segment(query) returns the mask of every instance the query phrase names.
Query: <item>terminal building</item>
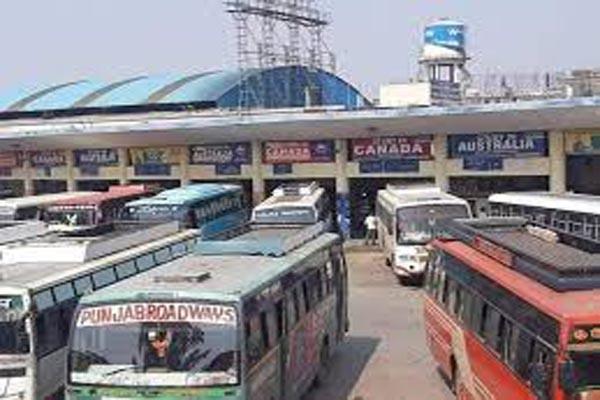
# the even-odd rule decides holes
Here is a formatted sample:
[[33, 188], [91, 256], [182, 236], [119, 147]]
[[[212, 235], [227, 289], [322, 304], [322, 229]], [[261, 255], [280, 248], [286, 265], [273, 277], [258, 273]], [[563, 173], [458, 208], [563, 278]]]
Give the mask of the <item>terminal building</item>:
[[[471, 201], [478, 209], [493, 192], [532, 190], [571, 191], [600, 194], [600, 98], [594, 97], [480, 105], [455, 105], [424, 107], [376, 108], [350, 84], [330, 73], [295, 66], [254, 71], [243, 77], [237, 72], [222, 71], [186, 76], [139, 77], [112, 83], [83, 81], [0, 94], [0, 188], [16, 195], [49, 193], [70, 190], [97, 190], [124, 183], [149, 183], [168, 188], [195, 182], [235, 182], [243, 185], [249, 196], [257, 203], [281, 183], [300, 180], [319, 182], [329, 193], [349, 234], [356, 238], [362, 236], [364, 218], [373, 208], [377, 190], [391, 183], [430, 182]], [[238, 109], [239, 90], [260, 82], [272, 82], [255, 90], [264, 90], [272, 103], [249, 109]]]

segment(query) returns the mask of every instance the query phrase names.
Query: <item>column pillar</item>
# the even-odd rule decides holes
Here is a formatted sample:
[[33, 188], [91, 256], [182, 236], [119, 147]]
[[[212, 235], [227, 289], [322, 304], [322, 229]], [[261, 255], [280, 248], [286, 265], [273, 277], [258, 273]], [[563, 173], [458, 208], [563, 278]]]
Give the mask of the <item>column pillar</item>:
[[24, 195], [29, 196], [34, 195], [33, 174], [32, 165], [31, 167], [30, 157], [28, 152], [23, 152], [23, 168], [25, 173], [24, 188]]
[[66, 169], [67, 187], [67, 191], [76, 191], [76, 184], [74, 176], [75, 176], [75, 171], [74, 154], [72, 150], [65, 150]]
[[190, 181], [189, 176], [189, 154], [188, 147], [181, 147], [179, 150], [180, 184], [182, 186], [189, 185]]
[[252, 182], [253, 204], [257, 205], [264, 200], [265, 184], [262, 171], [262, 143], [258, 140], [253, 140], [251, 144], [252, 146]]
[[126, 185], [128, 182], [128, 176], [127, 172], [128, 164], [128, 148], [117, 148], [119, 164], [118, 167], [119, 181], [120, 185]]
[[435, 164], [435, 185], [445, 191], [449, 191], [449, 178], [446, 171], [447, 171], [446, 165], [447, 161], [447, 134], [435, 134], [433, 141]]
[[549, 171], [549, 188], [552, 193], [564, 193], [566, 190], [566, 164], [565, 141], [565, 133], [561, 131], [551, 131], [548, 133], [549, 151], [549, 162], [550, 166]]
[[338, 139], [335, 141], [336, 159], [335, 169], [336, 177], [336, 199], [337, 221], [340, 233], [345, 237], [349, 237], [350, 233], [350, 221], [349, 184], [349, 180], [347, 175], [348, 153], [348, 141], [344, 139]]

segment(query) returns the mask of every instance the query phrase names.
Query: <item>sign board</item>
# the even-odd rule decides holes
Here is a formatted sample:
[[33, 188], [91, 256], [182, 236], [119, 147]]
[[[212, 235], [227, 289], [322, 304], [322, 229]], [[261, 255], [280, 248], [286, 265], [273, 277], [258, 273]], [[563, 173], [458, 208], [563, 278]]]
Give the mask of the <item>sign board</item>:
[[426, 160], [432, 158], [432, 136], [407, 136], [405, 137], [385, 137], [375, 138], [353, 139], [349, 141], [349, 159], [352, 161], [368, 161], [410, 159], [421, 159]]
[[468, 156], [463, 159], [463, 170], [480, 171], [484, 171], [503, 170], [503, 158], [494, 156]]
[[431, 81], [431, 100], [433, 105], [443, 105], [454, 104], [458, 103], [462, 100], [461, 87], [460, 83], [455, 82], [439, 81]]
[[17, 152], [7, 151], [4, 151], [0, 152], [0, 168], [12, 168], [16, 167], [21, 166], [21, 158], [19, 153]]
[[252, 164], [252, 153], [250, 143], [232, 143], [230, 144], [200, 145], [193, 146], [189, 148], [190, 164], [201, 165], [226, 164]]
[[164, 147], [166, 148], [142, 148], [130, 149], [131, 165], [167, 165], [178, 164], [178, 151], [172, 148]]
[[144, 323], [180, 323], [184, 322], [226, 325], [236, 325], [237, 315], [234, 307], [222, 305], [193, 303], [128, 303], [117, 305], [110, 305], [86, 308], [79, 313], [77, 320], [77, 327], [87, 327]]
[[292, 164], [274, 164], [273, 167], [273, 174], [278, 175], [292, 174], [293, 172], [293, 168]]
[[232, 163], [224, 164], [218, 163], [220, 164], [215, 164], [215, 174], [217, 175], [228, 176], [241, 175], [242, 170], [241, 169], [241, 165], [236, 163]]
[[31, 166], [35, 167], [46, 168], [61, 166], [66, 165], [66, 157], [64, 151], [56, 150], [49, 150], [45, 151], [33, 151], [28, 154], [30, 158]]
[[404, 173], [419, 172], [419, 160], [409, 160], [393, 160], [371, 161], [361, 161], [359, 164], [359, 169], [360, 173]]
[[134, 174], [138, 176], [171, 176], [171, 165], [159, 164], [139, 164], [134, 166]]
[[118, 150], [114, 149], [85, 149], [81, 150], [74, 150], [74, 156], [75, 166], [79, 167], [84, 166], [115, 166], [119, 164]]
[[335, 149], [334, 142], [329, 140], [321, 140], [319, 141], [295, 141], [265, 142], [263, 145], [263, 162], [266, 164], [280, 164], [303, 163], [323, 163], [335, 161]]
[[525, 157], [546, 157], [548, 153], [548, 138], [546, 132], [512, 132], [508, 133], [491, 133], [448, 135], [448, 152], [449, 158], [462, 158], [475, 155], [479, 156], [486, 155], [506, 158]]

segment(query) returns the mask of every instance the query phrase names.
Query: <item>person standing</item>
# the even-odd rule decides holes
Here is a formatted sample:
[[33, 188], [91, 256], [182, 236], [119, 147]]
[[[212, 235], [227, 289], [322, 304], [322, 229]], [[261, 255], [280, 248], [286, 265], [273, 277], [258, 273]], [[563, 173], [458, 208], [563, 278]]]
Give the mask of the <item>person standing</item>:
[[367, 230], [365, 242], [366, 245], [376, 245], [377, 235], [377, 219], [372, 212], [365, 218], [364, 224]]

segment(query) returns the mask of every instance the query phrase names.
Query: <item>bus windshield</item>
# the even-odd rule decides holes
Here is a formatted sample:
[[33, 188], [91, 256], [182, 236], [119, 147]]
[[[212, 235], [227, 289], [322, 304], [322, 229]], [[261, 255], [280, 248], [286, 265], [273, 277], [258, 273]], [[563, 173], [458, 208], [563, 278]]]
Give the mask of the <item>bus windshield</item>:
[[76, 207], [63, 207], [57, 208], [51, 207], [45, 214], [45, 221], [51, 225], [81, 226], [91, 226], [95, 225], [95, 217], [96, 213], [94, 207], [88, 207], [84, 208]]
[[198, 386], [235, 385], [239, 380], [239, 353], [237, 336], [236, 311], [232, 306], [194, 303], [132, 303], [82, 309], [78, 314], [69, 356], [70, 379], [73, 384], [129, 386], [133, 387]]
[[29, 336], [27, 332], [25, 320], [22, 300], [20, 296], [0, 296], [0, 355], [4, 355], [25, 354], [29, 353], [30, 348], [29, 343]]
[[398, 244], [425, 244], [432, 239], [435, 228], [435, 224], [438, 219], [455, 218], [465, 218], [469, 217], [468, 207], [464, 205], [450, 204], [437, 204], [435, 205], [427, 205], [402, 208], [398, 209], [397, 214], [397, 233], [397, 240]]
[[570, 352], [570, 357], [573, 362], [574, 368], [574, 374], [576, 386], [578, 391], [585, 391], [586, 388], [600, 388], [600, 352]]

